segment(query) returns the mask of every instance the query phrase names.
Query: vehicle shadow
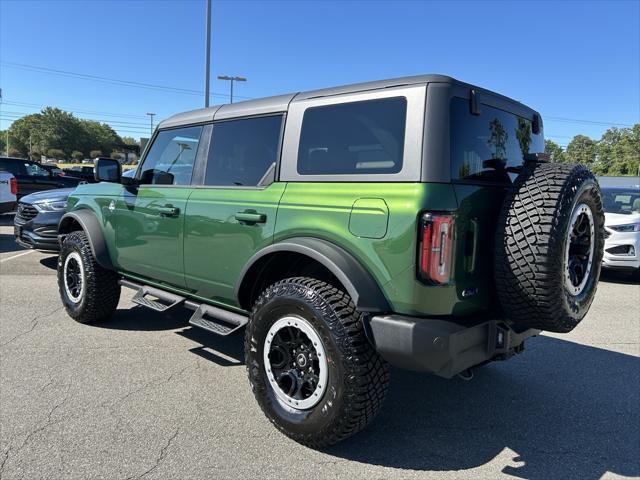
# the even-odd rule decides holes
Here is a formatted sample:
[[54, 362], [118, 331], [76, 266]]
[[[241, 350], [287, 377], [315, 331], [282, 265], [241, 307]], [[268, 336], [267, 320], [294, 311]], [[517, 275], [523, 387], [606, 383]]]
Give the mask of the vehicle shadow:
[[129, 308], [119, 309], [114, 313], [113, 317], [105, 322], [93, 324], [97, 327], [108, 329], [120, 330], [143, 331], [153, 331], [174, 330], [183, 327], [188, 326], [188, 320], [192, 312], [185, 309], [176, 309], [164, 314], [152, 311], [145, 307], [139, 306], [135, 306]]
[[12, 213], [10, 214], [0, 214], [0, 226], [13, 226], [14, 224], [14, 214]]
[[[352, 438], [324, 450], [327, 454], [348, 460], [406, 470], [439, 471], [459, 471], [483, 466], [498, 457], [505, 464], [502, 473], [529, 479], [568, 478], [597, 479], [607, 472], [632, 477], [640, 476], [640, 428], [640, 359], [633, 356], [544, 336], [530, 340], [525, 353], [507, 362], [497, 362], [475, 370], [475, 379], [467, 383], [459, 379], [447, 380], [421, 373], [393, 370], [388, 398], [379, 416], [367, 429]], [[189, 350], [204, 359], [225, 367], [243, 365], [243, 335], [220, 337], [187, 325], [191, 311], [185, 309], [167, 316], [135, 307], [118, 311], [112, 320], [100, 327], [133, 330], [170, 330], [185, 327], [175, 333], [200, 345]]]
[[186, 338], [201, 345], [190, 349], [189, 351], [209, 361], [211, 361], [221, 366], [233, 366], [244, 365], [244, 350], [243, 335], [244, 331], [235, 333], [227, 337], [223, 337], [212, 334], [202, 329], [190, 327], [176, 333]]
[[19, 245], [15, 242], [13, 233], [0, 233], [0, 253], [7, 253], [25, 250], [24, 248]]
[[632, 274], [615, 270], [606, 269], [602, 269], [599, 280], [603, 282], [621, 284], [637, 285], [640, 284], [640, 280], [638, 277], [634, 278]]
[[437, 471], [463, 470], [485, 465], [508, 448], [516, 454], [503, 469], [503, 473], [529, 479], [567, 478], [598, 479], [607, 471], [631, 477], [640, 475], [640, 431], [637, 426], [640, 413], [640, 360], [632, 356], [543, 336], [530, 341], [529, 351], [507, 363], [492, 364], [478, 370], [474, 381], [448, 380], [411, 372], [393, 370], [390, 392], [382, 412], [369, 428], [355, 437], [326, 450], [329, 454], [350, 460], [402, 469]]
[[50, 269], [57, 270], [57, 265], [58, 255], [56, 254], [52, 254], [52, 256], [41, 258], [39, 262], [43, 266]]

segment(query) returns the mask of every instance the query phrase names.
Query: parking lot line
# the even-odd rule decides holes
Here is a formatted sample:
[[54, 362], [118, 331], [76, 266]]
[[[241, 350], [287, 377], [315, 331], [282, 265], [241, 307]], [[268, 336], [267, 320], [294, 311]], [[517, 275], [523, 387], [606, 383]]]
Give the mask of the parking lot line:
[[1, 259], [0, 258], [0, 263], [1, 263], [26, 255], [34, 252], [34, 250], [27, 250], [29, 251], [22, 252], [20, 253], [7, 258]]

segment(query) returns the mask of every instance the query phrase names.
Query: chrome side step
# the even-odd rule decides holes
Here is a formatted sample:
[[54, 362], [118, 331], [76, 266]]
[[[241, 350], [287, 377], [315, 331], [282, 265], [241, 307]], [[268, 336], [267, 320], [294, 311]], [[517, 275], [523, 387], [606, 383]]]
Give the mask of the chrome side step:
[[194, 302], [183, 297], [160, 289], [125, 279], [118, 281], [123, 286], [137, 291], [131, 301], [137, 304], [151, 309], [158, 312], [164, 312], [177, 306], [183, 306], [195, 311], [188, 323], [191, 325], [221, 336], [228, 336], [245, 326], [248, 322], [248, 317], [244, 315], [225, 310], [221, 308], [206, 304]]

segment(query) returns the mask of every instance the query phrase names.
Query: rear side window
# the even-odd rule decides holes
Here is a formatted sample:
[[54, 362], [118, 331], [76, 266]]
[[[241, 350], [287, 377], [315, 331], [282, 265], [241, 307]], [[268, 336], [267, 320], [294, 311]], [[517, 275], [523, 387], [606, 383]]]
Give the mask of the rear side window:
[[202, 126], [182, 128], [160, 131], [157, 135], [142, 165], [140, 176], [141, 184], [174, 185], [190, 185], [194, 163], [198, 148]]
[[389, 98], [308, 108], [304, 113], [297, 162], [297, 170], [300, 175], [365, 174], [390, 174], [397, 173], [402, 169], [404, 146], [407, 102], [404, 97]]
[[530, 121], [511, 113], [482, 104], [480, 115], [471, 115], [469, 108], [469, 100], [454, 97], [451, 102], [451, 175], [453, 179], [472, 181], [505, 183], [512, 181], [508, 168], [522, 165], [526, 154], [544, 152], [544, 141], [542, 132], [536, 135], [532, 133]]
[[282, 121], [283, 115], [269, 116], [225, 121], [214, 124], [211, 144], [209, 151], [205, 177], [205, 185], [216, 186], [257, 186], [265, 175], [276, 163], [279, 149]]

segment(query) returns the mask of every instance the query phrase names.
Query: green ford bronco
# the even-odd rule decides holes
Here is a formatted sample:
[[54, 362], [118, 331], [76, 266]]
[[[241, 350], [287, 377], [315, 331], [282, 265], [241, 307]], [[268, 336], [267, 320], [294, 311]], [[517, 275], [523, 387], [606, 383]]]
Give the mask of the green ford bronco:
[[543, 330], [569, 333], [587, 313], [595, 293], [602, 258], [604, 218], [599, 187], [592, 173], [584, 166], [548, 163], [545, 156], [542, 119], [536, 111], [508, 98], [439, 74], [359, 84], [248, 101], [177, 114], [159, 124], [133, 177], [122, 176], [118, 161], [98, 159], [95, 184], [80, 185], [71, 196], [59, 227], [58, 284], [68, 315], [81, 323], [106, 322], [116, 311], [122, 286], [137, 290], [132, 301], [162, 313], [184, 307], [195, 311], [188, 323], [217, 335], [229, 335], [245, 327], [245, 360], [251, 389], [264, 413], [279, 430], [300, 443], [318, 448], [340, 441], [362, 429], [379, 412], [388, 388], [388, 364], [450, 378], [459, 375], [469, 379], [472, 368], [522, 352], [525, 340]]

